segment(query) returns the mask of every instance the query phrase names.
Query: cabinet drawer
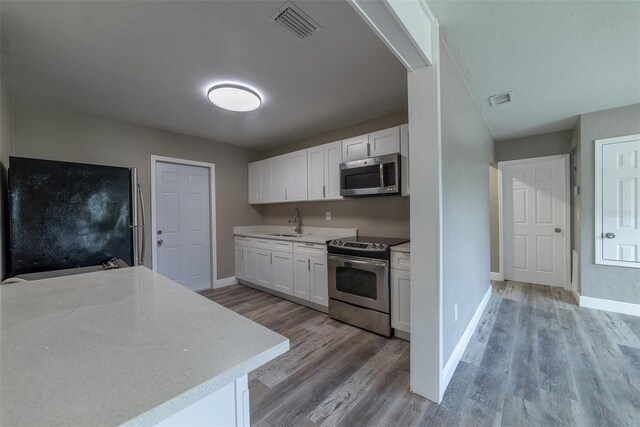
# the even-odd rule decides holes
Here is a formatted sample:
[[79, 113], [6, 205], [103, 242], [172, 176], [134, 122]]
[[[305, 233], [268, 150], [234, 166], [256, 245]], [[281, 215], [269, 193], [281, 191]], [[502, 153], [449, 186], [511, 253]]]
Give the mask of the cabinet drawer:
[[326, 255], [326, 244], [306, 243], [295, 243], [295, 253], [315, 255], [323, 256]]
[[293, 252], [293, 243], [288, 241], [275, 240], [271, 240], [270, 243], [270, 249], [276, 251], [291, 253]]
[[255, 243], [254, 239], [248, 237], [240, 236], [236, 236], [235, 239], [235, 244], [238, 245], [244, 246], [255, 247]]
[[410, 253], [399, 252], [391, 251], [391, 268], [403, 270], [410, 270]]
[[264, 249], [271, 249], [271, 247], [272, 241], [267, 239], [260, 239], [258, 238], [254, 239], [256, 249], [257, 248]]

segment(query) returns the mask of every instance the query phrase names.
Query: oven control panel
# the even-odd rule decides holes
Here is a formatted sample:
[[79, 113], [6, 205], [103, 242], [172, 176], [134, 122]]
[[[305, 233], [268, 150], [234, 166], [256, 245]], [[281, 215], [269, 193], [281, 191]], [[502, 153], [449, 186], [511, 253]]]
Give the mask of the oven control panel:
[[330, 242], [330, 245], [335, 247], [352, 249], [368, 251], [384, 251], [388, 249], [388, 245], [377, 243], [356, 242], [350, 241], [334, 240]]

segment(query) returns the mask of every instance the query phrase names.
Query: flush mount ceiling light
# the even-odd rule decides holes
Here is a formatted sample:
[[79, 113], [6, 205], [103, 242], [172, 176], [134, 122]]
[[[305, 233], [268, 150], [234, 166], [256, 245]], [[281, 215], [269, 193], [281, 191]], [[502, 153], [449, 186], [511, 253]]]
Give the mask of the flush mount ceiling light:
[[233, 84], [220, 84], [210, 88], [207, 94], [208, 99], [215, 105], [221, 108], [232, 111], [241, 112], [245, 112], [252, 111], [260, 107], [262, 101], [260, 96], [253, 90], [241, 85]]

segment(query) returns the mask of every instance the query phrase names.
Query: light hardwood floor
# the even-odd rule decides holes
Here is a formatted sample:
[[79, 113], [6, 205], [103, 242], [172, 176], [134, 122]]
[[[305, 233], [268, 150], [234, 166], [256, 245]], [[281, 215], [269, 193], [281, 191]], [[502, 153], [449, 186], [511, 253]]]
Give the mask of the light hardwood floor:
[[290, 351], [249, 375], [252, 425], [259, 427], [304, 426], [318, 425], [333, 426], [526, 426], [640, 426], [640, 318], [576, 307], [572, 294], [559, 289], [511, 282], [498, 282], [493, 285], [493, 293], [475, 333], [453, 377], [441, 404], [437, 405], [409, 392], [409, 343], [398, 339], [387, 339], [330, 319], [324, 314], [241, 285], [236, 285], [202, 293], [207, 297], [289, 338], [291, 343]]

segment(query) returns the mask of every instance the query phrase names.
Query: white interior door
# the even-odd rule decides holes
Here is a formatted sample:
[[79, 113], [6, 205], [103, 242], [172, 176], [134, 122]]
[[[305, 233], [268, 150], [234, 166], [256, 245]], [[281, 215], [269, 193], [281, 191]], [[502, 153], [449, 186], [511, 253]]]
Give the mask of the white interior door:
[[531, 159], [524, 161], [507, 162], [501, 165], [503, 202], [504, 279], [508, 280], [556, 286], [566, 286], [568, 274], [569, 234], [567, 217], [569, 207], [568, 198], [567, 168], [568, 158], [562, 157]]
[[604, 144], [602, 148], [601, 197], [602, 205], [595, 207], [601, 211], [602, 233], [595, 239], [602, 244], [602, 258], [607, 261], [613, 261], [625, 263], [640, 263], [640, 138], [634, 141]]
[[155, 172], [156, 182], [156, 230], [153, 230], [157, 252], [157, 269], [159, 273], [193, 290], [211, 289], [211, 251], [209, 169], [205, 167], [192, 166], [160, 162], [156, 162]]

